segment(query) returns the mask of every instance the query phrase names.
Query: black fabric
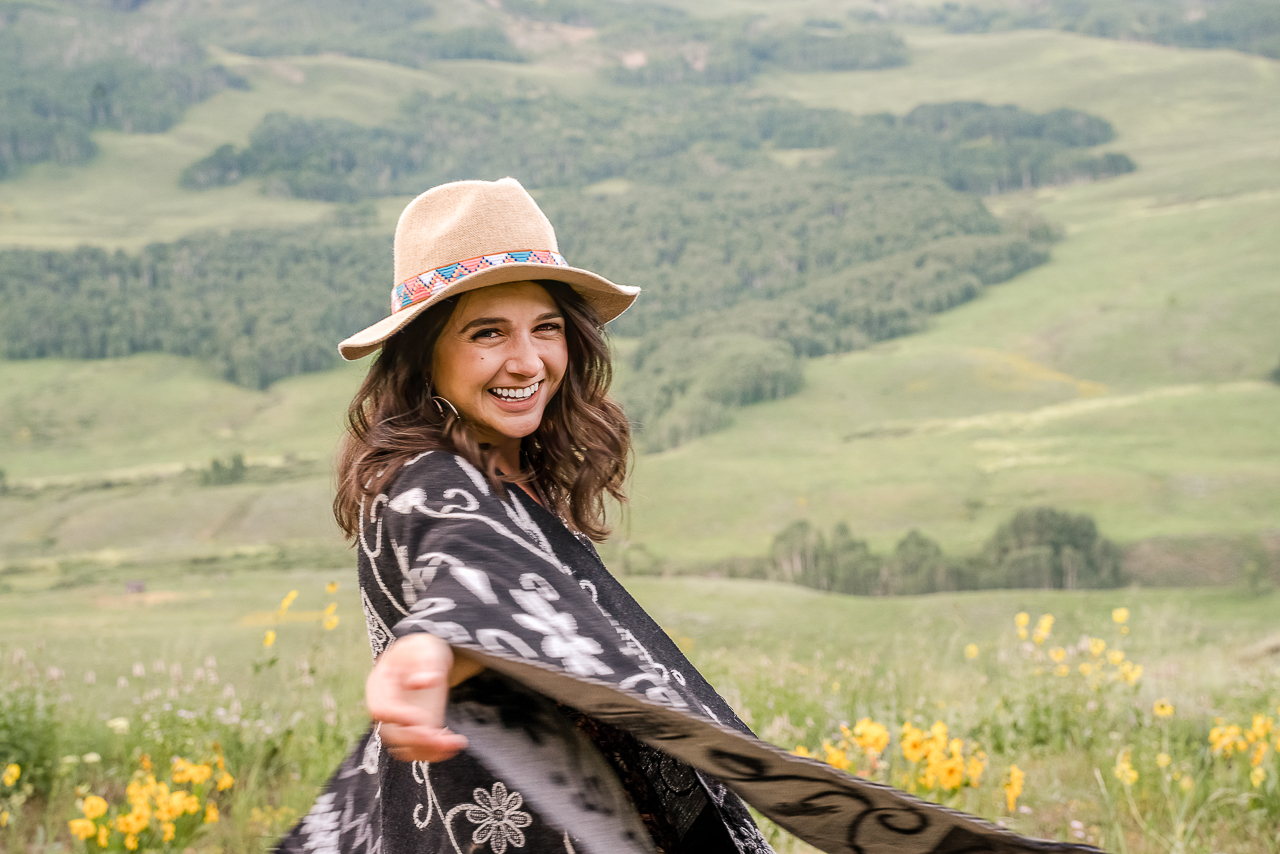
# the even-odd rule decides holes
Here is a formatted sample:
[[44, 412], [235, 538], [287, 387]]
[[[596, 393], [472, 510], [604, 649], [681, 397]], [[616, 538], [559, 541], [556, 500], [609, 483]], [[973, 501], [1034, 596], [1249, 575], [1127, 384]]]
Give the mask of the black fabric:
[[[949, 851], [1095, 851], [1085, 846], [1026, 839], [964, 815], [790, 754], [759, 741], [600, 562], [593, 548], [517, 490], [497, 496], [481, 473], [454, 455], [436, 452], [409, 461], [388, 490], [362, 509], [358, 546], [361, 593], [375, 658], [396, 636], [429, 631], [482, 662], [489, 670], [451, 695], [448, 724], [471, 739], [469, 750], [443, 764], [401, 763], [389, 758], [374, 729], [349, 756], [309, 814], [279, 846], [286, 853], [380, 854], [555, 851], [601, 854], [655, 850], [721, 854], [770, 854], [739, 795], [795, 834], [826, 852], [914, 854]], [[566, 717], [550, 701], [572, 708]]]

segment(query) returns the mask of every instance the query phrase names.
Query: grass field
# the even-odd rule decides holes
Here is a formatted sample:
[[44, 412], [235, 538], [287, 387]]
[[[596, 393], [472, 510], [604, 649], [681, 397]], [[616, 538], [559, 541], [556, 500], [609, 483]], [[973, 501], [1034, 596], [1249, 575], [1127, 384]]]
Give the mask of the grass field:
[[[634, 593], [761, 736], [790, 749], [799, 745], [866, 771], [867, 756], [853, 747], [840, 748], [839, 724], [869, 718], [887, 726], [892, 738], [880, 777], [1036, 835], [1067, 840], [1077, 828], [1110, 851], [1275, 852], [1276, 780], [1252, 787], [1249, 762], [1215, 757], [1206, 742], [1216, 716], [1248, 728], [1255, 714], [1277, 717], [1276, 594], [1255, 598], [1231, 591], [1002, 592], [890, 599], [859, 599], [764, 583], [684, 579], [630, 579]], [[41, 820], [57, 835], [73, 816], [76, 783], [113, 799], [134, 768], [133, 750], [199, 759], [213, 738], [221, 742], [236, 786], [220, 800], [224, 818], [197, 850], [257, 851], [307, 805], [349, 742], [364, 726], [359, 693], [368, 653], [351, 571], [255, 568], [244, 563], [199, 571], [158, 568], [104, 570], [92, 584], [25, 594], [22, 612], [0, 611], [0, 667], [6, 679], [48, 696], [58, 725], [32, 737], [46, 740], [53, 801]], [[954, 791], [922, 789], [901, 754], [900, 729], [905, 722], [927, 731], [939, 720], [964, 744], [965, 756], [987, 755], [981, 783]], [[1182, 771], [1196, 781], [1188, 802], [1204, 819], [1177, 846], [1164, 844], [1175, 833], [1156, 753], [1173, 757], [1165, 776]], [[1133, 685], [1102, 672], [1120, 672], [1077, 641], [1097, 637], [1144, 669]], [[1057, 618], [1043, 646], [1017, 640], [1014, 617], [1020, 611]], [[1012, 764], [1028, 774], [1017, 810], [1008, 809], [1003, 786]], [[1124, 788], [1113, 773], [1124, 750], [1140, 779]], [[335, 601], [340, 623], [329, 633], [318, 624], [323, 607]], [[10, 844], [36, 832], [30, 817], [8, 828]], [[1167, 723], [1150, 713], [1156, 700], [1167, 700], [1176, 712]], [[275, 611], [290, 588], [301, 593], [284, 618]], [[1063, 677], [1052, 672], [1059, 645], [1073, 672]], [[122, 717], [131, 722], [128, 735], [113, 734], [104, 722]], [[1144, 830], [1127, 811], [1131, 795], [1150, 826]], [[1110, 615], [1117, 607], [1129, 608], [1127, 635]], [[145, 593], [121, 594], [126, 579], [146, 581]], [[1099, 668], [1092, 681], [1074, 672], [1083, 661]], [[91, 753], [103, 758], [94, 765], [59, 759]], [[1053, 729], [1035, 730], [1037, 715], [1052, 715]], [[279, 634], [270, 650], [261, 645], [267, 628]], [[804, 850], [778, 835], [782, 850]], [[35, 760], [26, 772], [34, 780], [42, 770]], [[323, 589], [332, 580], [342, 585], [332, 596]]]

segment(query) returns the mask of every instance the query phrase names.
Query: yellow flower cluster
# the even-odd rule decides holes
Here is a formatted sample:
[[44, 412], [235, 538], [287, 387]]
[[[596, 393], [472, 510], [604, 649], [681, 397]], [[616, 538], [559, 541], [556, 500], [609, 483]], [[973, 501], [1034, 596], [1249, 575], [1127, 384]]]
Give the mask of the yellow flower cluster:
[[[157, 780], [148, 755], [140, 757], [140, 767], [126, 787], [126, 802], [111, 817], [109, 802], [97, 795], [87, 795], [77, 804], [82, 816], [68, 821], [69, 832], [76, 838], [104, 849], [111, 845], [113, 834], [120, 834], [124, 848], [129, 851], [160, 846], [167, 847], [182, 831], [184, 838], [189, 839], [200, 825], [217, 822], [220, 816], [212, 796], [202, 801], [202, 795], [211, 779], [217, 792], [226, 791], [235, 781], [226, 770], [224, 759], [215, 745], [215, 758], [211, 762], [195, 763], [181, 757], [174, 757], [169, 781]], [[184, 784], [190, 786], [190, 790], [176, 787]]]
[[1016, 764], [1010, 766], [1010, 772], [1009, 779], [1005, 782], [1003, 787], [1006, 795], [1006, 804], [1008, 812], [1013, 812], [1016, 808], [1018, 799], [1023, 791], [1023, 786], [1025, 779], [1025, 773], [1018, 768]]
[[19, 765], [11, 762], [5, 769], [2, 776], [0, 776], [0, 781], [6, 787], [13, 787], [19, 779], [21, 774], [21, 769]]
[[1128, 748], [1118, 754], [1113, 772], [1116, 778], [1126, 787], [1133, 785], [1139, 779], [1139, 774], [1134, 768], [1131, 761], [1131, 752]]
[[917, 765], [923, 761], [924, 767], [918, 782], [926, 789], [958, 790], [968, 780], [969, 785], [978, 787], [986, 764], [986, 755], [980, 751], [975, 752], [966, 760], [964, 753], [964, 743], [961, 739], [948, 737], [948, 728], [944, 722], [938, 720], [927, 732], [907, 722], [902, 725], [901, 748], [903, 756], [907, 761]]
[[1216, 718], [1214, 727], [1210, 730], [1209, 737], [1210, 745], [1213, 755], [1228, 759], [1236, 753], [1249, 753], [1251, 766], [1257, 768], [1261, 765], [1271, 748], [1269, 738], [1275, 733], [1275, 750], [1280, 752], [1280, 732], [1276, 728], [1274, 719], [1267, 715], [1255, 714], [1250, 727], [1246, 729], [1234, 724], [1227, 724], [1223, 718]]

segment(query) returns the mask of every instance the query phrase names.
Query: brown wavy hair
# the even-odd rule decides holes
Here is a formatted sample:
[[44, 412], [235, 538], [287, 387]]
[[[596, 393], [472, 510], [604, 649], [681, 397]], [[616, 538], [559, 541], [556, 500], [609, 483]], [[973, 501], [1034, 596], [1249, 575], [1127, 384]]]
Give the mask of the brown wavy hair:
[[347, 410], [347, 427], [337, 453], [337, 489], [333, 507], [336, 521], [348, 538], [356, 537], [362, 504], [383, 491], [407, 460], [425, 451], [442, 450], [458, 454], [487, 475], [501, 495], [504, 483], [528, 483], [545, 498], [548, 507], [576, 530], [599, 542], [611, 532], [606, 519], [606, 495], [626, 504], [624, 486], [631, 454], [630, 428], [622, 409], [608, 396], [613, 373], [609, 349], [596, 311], [568, 285], [553, 281], [537, 281], [555, 301], [565, 320], [568, 364], [562, 383], [546, 408], [538, 430], [521, 441], [526, 472], [513, 475], [497, 473], [495, 453], [477, 441], [463, 419], [446, 408], [443, 414], [431, 399], [430, 384], [433, 349], [457, 305], [459, 296], [440, 301], [387, 340]]

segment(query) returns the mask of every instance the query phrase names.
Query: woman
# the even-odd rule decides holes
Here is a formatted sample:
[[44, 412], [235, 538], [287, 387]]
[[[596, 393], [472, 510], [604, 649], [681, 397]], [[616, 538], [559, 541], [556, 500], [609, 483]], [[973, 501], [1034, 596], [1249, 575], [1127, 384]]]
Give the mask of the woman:
[[590, 543], [606, 536], [605, 496], [621, 500], [629, 448], [627, 421], [607, 395], [611, 370], [600, 327], [627, 308], [639, 292], [564, 262], [549, 222], [517, 181], [459, 182], [431, 189], [408, 205], [397, 227], [392, 315], [339, 345], [350, 360], [383, 349], [352, 404], [340, 458], [336, 517], [358, 546], [361, 594], [375, 660], [365, 691], [374, 725], [340, 768], [310, 813], [279, 846], [285, 852], [620, 852], [769, 852], [739, 795], [797, 834], [827, 851], [1068, 850], [1071, 846], [1030, 841], [759, 743], [661, 630], [609, 574]]

